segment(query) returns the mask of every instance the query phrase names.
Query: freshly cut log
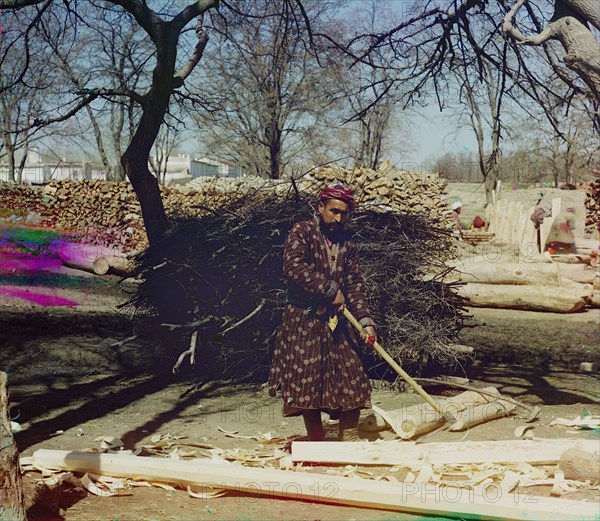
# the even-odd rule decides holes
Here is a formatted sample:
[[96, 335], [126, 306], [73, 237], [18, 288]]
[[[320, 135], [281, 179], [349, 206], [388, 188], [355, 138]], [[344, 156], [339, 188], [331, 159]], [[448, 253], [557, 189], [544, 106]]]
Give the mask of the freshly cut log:
[[133, 266], [130, 260], [125, 257], [108, 257], [109, 271], [117, 275], [123, 276], [127, 276], [131, 274]]
[[475, 347], [459, 344], [450, 344], [448, 347], [449, 350], [457, 354], [458, 355], [473, 355], [475, 351]]
[[494, 496], [494, 500], [470, 490], [458, 489], [448, 490], [430, 483], [426, 487], [413, 483], [389, 483], [365, 479], [242, 466], [237, 465], [198, 461], [179, 461], [168, 458], [155, 458], [113, 454], [92, 453], [39, 449], [33, 455], [34, 464], [46, 468], [100, 474], [118, 477], [129, 477], [171, 483], [177, 483], [256, 494], [263, 496], [297, 500], [316, 501], [397, 511], [423, 513], [436, 516], [485, 519], [490, 521], [513, 520], [561, 521], [567, 516], [580, 521], [597, 520], [597, 505], [561, 499], [536, 497], [534, 502], [528, 495]]
[[600, 479], [600, 455], [597, 453], [587, 452], [578, 448], [570, 448], [561, 455], [559, 463], [559, 467], [564, 473], [565, 478], [581, 481], [589, 480], [597, 483]]
[[558, 264], [544, 264], [508, 263], [474, 262], [472, 263], [465, 263], [460, 269], [460, 280], [464, 282], [473, 283], [524, 285], [559, 285], [560, 281], [560, 273]]
[[457, 421], [449, 427], [449, 431], [461, 431], [494, 419], [510, 416], [515, 410], [517, 406], [513, 403], [507, 402], [494, 401], [489, 403], [478, 405], [470, 410], [460, 412]]
[[405, 441], [347, 442], [292, 442], [292, 461], [338, 464], [344, 464], [417, 467], [422, 464], [443, 465], [489, 463], [506, 464], [525, 462], [535, 465], [553, 465], [558, 463], [566, 449], [576, 449], [592, 453], [598, 450], [598, 440], [550, 439], [532, 440], [471, 441], [455, 442], [442, 442], [420, 443]]
[[578, 311], [584, 307], [591, 296], [591, 286], [578, 285], [582, 288], [577, 287], [523, 286], [517, 286], [468, 283], [458, 288], [457, 294], [467, 299], [467, 305], [479, 307], [518, 309], [534, 311], [546, 311], [564, 313], [569, 313]]
[[590, 263], [591, 259], [591, 255], [587, 254], [563, 254], [561, 255], [557, 254], [552, 256], [553, 262], [572, 264], [582, 263], [586, 264]]
[[115, 257], [103, 256], [98, 258], [94, 261], [93, 266], [94, 272], [99, 275], [104, 275], [110, 272], [111, 273], [122, 276], [128, 276], [132, 271], [132, 266], [130, 261], [124, 257]]
[[95, 258], [91, 258], [86, 255], [83, 255], [79, 252], [73, 249], [67, 248], [69, 249], [59, 250], [58, 256], [64, 266], [100, 275], [105, 274], [108, 270], [108, 266], [106, 266], [106, 272], [103, 265], [94, 266]]
[[[386, 411], [374, 408], [379, 413], [367, 415], [361, 424], [361, 428], [368, 431], [379, 431], [390, 427], [401, 439], [409, 439], [429, 432], [442, 425], [445, 420], [427, 402], [413, 405], [408, 405], [398, 409]], [[466, 416], [477, 405], [494, 400], [474, 391], [466, 391], [453, 397], [441, 400], [437, 400], [442, 410], [450, 412], [456, 417], [459, 413], [464, 412]], [[498, 394], [497, 388], [489, 387], [482, 390]]]
[[107, 274], [110, 268], [110, 265], [106, 257], [99, 257], [94, 260], [92, 265], [94, 273], [99, 275], [103, 275]]
[[584, 284], [592, 284], [596, 275], [596, 270], [586, 265], [578, 264], [569, 264], [564, 263], [560, 264], [558, 263], [561, 281], [568, 280]]
[[101, 275], [107, 274], [112, 262], [118, 263], [122, 259], [126, 259], [123, 253], [117, 250], [94, 245], [90, 245], [74, 243], [63, 242], [55, 246], [55, 252], [64, 265], [73, 268]]
[[26, 521], [26, 512], [24, 504], [24, 496], [19, 463], [19, 455], [17, 447], [13, 439], [9, 411], [9, 403], [7, 387], [7, 374], [0, 371], [0, 436], [2, 443], [0, 450], [0, 519], [14, 521]]

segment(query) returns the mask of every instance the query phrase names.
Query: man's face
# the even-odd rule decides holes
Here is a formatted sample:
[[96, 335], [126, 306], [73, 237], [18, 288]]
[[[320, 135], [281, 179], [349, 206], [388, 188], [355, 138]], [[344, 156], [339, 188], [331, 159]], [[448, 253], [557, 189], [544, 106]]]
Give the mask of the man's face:
[[332, 233], [337, 233], [343, 229], [348, 219], [350, 211], [350, 206], [345, 202], [335, 199], [330, 199], [323, 202], [319, 202], [317, 209], [319, 213], [322, 224], [326, 230]]

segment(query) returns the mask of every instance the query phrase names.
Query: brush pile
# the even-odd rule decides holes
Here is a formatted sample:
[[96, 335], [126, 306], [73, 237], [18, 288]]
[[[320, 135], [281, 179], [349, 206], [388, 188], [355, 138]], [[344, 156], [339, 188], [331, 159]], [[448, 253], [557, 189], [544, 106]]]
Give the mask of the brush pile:
[[[138, 257], [137, 273], [144, 280], [130, 304], [136, 309], [159, 314], [162, 323], [158, 332], [174, 358], [185, 349], [198, 360], [197, 370], [213, 377], [252, 377], [264, 382], [269, 364], [270, 352], [285, 302], [285, 285], [282, 275], [282, 257], [285, 238], [294, 222], [312, 217], [311, 198], [302, 192], [286, 195], [265, 191], [246, 196], [225, 207], [197, 219], [179, 219], [162, 242], [151, 247]], [[430, 360], [447, 365], [458, 362], [448, 348], [462, 327], [461, 302], [441, 280], [448, 271], [445, 263], [451, 255], [451, 239], [448, 233], [435, 227], [426, 216], [376, 212], [358, 208], [351, 220], [350, 229], [354, 231], [361, 257], [361, 263], [381, 341], [392, 356], [406, 364], [415, 375]], [[374, 370], [372, 377], [383, 377], [388, 368], [365, 348], [365, 365]], [[439, 275], [424, 280], [424, 273]]]

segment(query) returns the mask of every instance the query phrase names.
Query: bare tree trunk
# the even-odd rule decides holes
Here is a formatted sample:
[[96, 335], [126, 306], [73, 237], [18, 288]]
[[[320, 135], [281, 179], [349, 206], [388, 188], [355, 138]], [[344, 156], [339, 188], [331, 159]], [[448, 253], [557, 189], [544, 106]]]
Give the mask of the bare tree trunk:
[[23, 174], [25, 166], [25, 164], [27, 160], [28, 148], [28, 144], [26, 144], [23, 151], [23, 155], [19, 163], [18, 167], [16, 171], [16, 182], [20, 185], [23, 179]]
[[279, 179], [281, 176], [281, 154], [282, 150], [281, 135], [281, 131], [275, 123], [271, 130], [272, 134], [269, 141], [269, 150], [270, 172], [270, 179]]
[[585, 82], [596, 99], [600, 101], [600, 45], [587, 24], [592, 23], [596, 28], [600, 28], [600, 18], [597, 0], [554, 0], [554, 13], [551, 19], [541, 33], [532, 35], [525, 35], [513, 24], [513, 20], [518, 10], [525, 4], [527, 0], [516, 0], [515, 4], [505, 17], [503, 25], [503, 31], [520, 43], [531, 45], [540, 45], [551, 39], [559, 40], [566, 53], [563, 59], [565, 65], [576, 73]]
[[101, 131], [95, 116], [89, 104], [86, 108], [92, 127], [98, 150], [103, 167], [104, 166], [107, 176], [111, 176], [112, 167], [111, 163], [108, 158], [104, 144]]
[[151, 90], [145, 97], [142, 107], [142, 114], [136, 130], [129, 145], [121, 158], [121, 162], [126, 173], [139, 200], [148, 239], [151, 244], [159, 242], [167, 228], [167, 220], [160, 192], [158, 180], [149, 170], [148, 163], [151, 151], [168, 108], [171, 95], [175, 85], [174, 78], [177, 43], [178, 35], [172, 33], [169, 27], [163, 27], [156, 40], [157, 55], [156, 66], [153, 72], [153, 78]]
[[26, 515], [22, 483], [19, 462], [19, 454], [12, 435], [8, 410], [9, 404], [7, 385], [7, 377], [4, 372], [0, 372], [0, 468], [0, 519], [10, 521], [26, 521]]
[[[115, 157], [121, 158], [123, 154], [122, 147], [122, 136], [125, 123], [125, 115], [126, 109], [130, 120], [133, 112], [133, 102], [130, 100], [127, 106], [127, 110], [125, 104], [117, 104], [116, 108], [113, 104], [111, 108], [111, 117], [112, 139]], [[126, 177], [125, 171], [121, 163], [117, 163], [114, 168], [113, 177], [115, 181], [124, 181]], [[133, 134], [131, 121], [129, 127], [129, 135]]]
[[149, 148], [154, 141], [157, 131], [153, 133], [149, 126], [144, 127], [144, 119], [150, 119], [145, 113], [141, 119], [140, 126], [122, 157], [121, 162], [126, 173], [139, 200], [148, 239], [151, 244], [158, 242], [166, 231], [167, 221], [157, 179], [150, 171], [148, 167]]
[[8, 164], [8, 180], [13, 183], [16, 182], [15, 169], [15, 151], [14, 147], [10, 141], [10, 135], [7, 135], [9, 133], [4, 133], [8, 136], [5, 141], [5, 146]]

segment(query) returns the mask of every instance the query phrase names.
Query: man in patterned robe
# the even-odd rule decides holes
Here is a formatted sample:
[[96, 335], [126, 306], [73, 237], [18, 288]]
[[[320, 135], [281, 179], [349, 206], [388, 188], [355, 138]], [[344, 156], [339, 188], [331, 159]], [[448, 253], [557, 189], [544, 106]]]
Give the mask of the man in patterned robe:
[[318, 216], [311, 220], [295, 223], [285, 242], [283, 272], [288, 284], [288, 297], [274, 351], [269, 380], [269, 394], [274, 397], [279, 389], [282, 395], [284, 416], [303, 415], [309, 440], [318, 441], [325, 438], [320, 412], [326, 412], [333, 418], [339, 418], [339, 437], [343, 440], [359, 440], [357, 428], [361, 408], [369, 407], [371, 389], [366, 373], [356, 352], [357, 337], [341, 313], [346, 305], [365, 328], [364, 341], [369, 336], [375, 338], [374, 323], [370, 316], [364, 280], [360, 272], [357, 249], [344, 228], [354, 204], [351, 190], [338, 186], [323, 189], [317, 208]]

